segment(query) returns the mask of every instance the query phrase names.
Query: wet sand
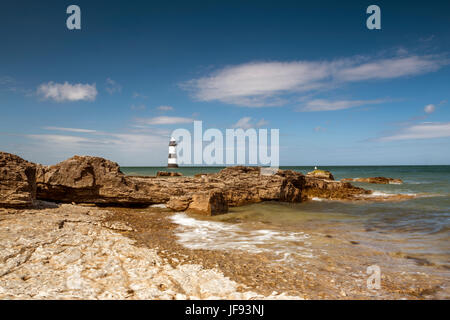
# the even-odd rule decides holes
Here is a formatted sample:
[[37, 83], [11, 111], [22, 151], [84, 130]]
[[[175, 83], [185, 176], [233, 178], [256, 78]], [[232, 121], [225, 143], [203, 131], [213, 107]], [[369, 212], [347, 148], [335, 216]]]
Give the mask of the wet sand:
[[[313, 258], [297, 258], [292, 261], [279, 261], [279, 256], [269, 252], [251, 253], [238, 248], [225, 250], [190, 249], [179, 243], [177, 235], [180, 231], [180, 226], [172, 221], [174, 213], [168, 210], [156, 208], [140, 209], [108, 208], [113, 214], [107, 217], [105, 221], [118, 221], [125, 222], [132, 227], [133, 231], [123, 231], [122, 234], [136, 241], [136, 245], [154, 249], [174, 267], [184, 264], [199, 264], [208, 269], [217, 269], [232, 280], [244, 285], [250, 290], [263, 295], [270, 295], [274, 292], [303, 297], [305, 299], [449, 299], [448, 277], [431, 273], [427, 261], [408, 256], [396, 255], [368, 247], [357, 239], [349, 237], [337, 228], [318, 229], [313, 225], [305, 224], [305, 232], [312, 236], [309, 240]], [[366, 272], [367, 266], [378, 265], [381, 269], [381, 289], [371, 290], [367, 288], [367, 280], [369, 276]]]

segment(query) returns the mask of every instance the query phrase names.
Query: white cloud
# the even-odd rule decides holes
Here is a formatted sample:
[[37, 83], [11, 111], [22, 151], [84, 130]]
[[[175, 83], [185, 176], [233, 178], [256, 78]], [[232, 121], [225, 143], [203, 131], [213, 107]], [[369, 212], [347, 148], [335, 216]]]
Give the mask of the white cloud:
[[153, 125], [160, 125], [175, 124], [192, 123], [194, 120], [191, 118], [177, 117], [159, 116], [161, 117], [147, 118], [140, 118], [136, 119], [136, 121], [142, 124]]
[[109, 78], [107, 78], [106, 81], [106, 91], [111, 95], [117, 92], [121, 92], [122, 88], [122, 86], [115, 81]]
[[343, 100], [333, 101], [321, 99], [315, 99], [317, 100], [312, 100], [306, 103], [304, 107], [301, 108], [297, 111], [307, 112], [328, 111], [332, 111], [345, 109], [371, 104], [377, 104], [385, 102], [386, 100], [379, 99], [377, 100]]
[[430, 104], [426, 106], [425, 105], [424, 111], [429, 114], [433, 113], [435, 110], [435, 105], [431, 104]]
[[76, 136], [59, 135], [39, 134], [35, 134], [33, 135], [24, 135], [27, 137], [34, 139], [41, 140], [49, 144], [56, 145], [54, 144], [59, 144], [70, 145], [84, 143], [94, 142], [95, 141], [89, 138]]
[[281, 106], [289, 101], [289, 95], [309, 91], [332, 88], [339, 84], [347, 82], [371, 80], [390, 79], [420, 74], [437, 70], [449, 62], [436, 56], [398, 56], [393, 58], [372, 60], [366, 57], [358, 57], [329, 61], [303, 61], [281, 62], [255, 62], [226, 67], [200, 79], [193, 79], [182, 84], [182, 88], [190, 91], [198, 101], [218, 101], [239, 106], [254, 107]]
[[335, 73], [336, 78], [342, 81], [355, 81], [379, 79], [388, 79], [414, 75], [435, 71], [442, 66], [442, 62], [438, 60], [433, 56], [412, 56], [408, 57], [403, 57], [379, 60], [377, 61], [365, 63], [359, 65], [346, 67], [339, 70]]
[[162, 111], [172, 111], [175, 109], [171, 106], [160, 106], [156, 108], [159, 110]]
[[92, 101], [96, 99], [97, 93], [96, 84], [71, 84], [67, 82], [63, 84], [48, 82], [40, 85], [37, 90], [38, 95], [42, 96], [45, 99], [49, 99], [53, 100], [57, 102], [74, 101]]
[[263, 106], [274, 106], [283, 104], [284, 100], [274, 97], [275, 95], [291, 91], [310, 90], [320, 86], [319, 82], [329, 75], [329, 69], [327, 63], [311, 62], [303, 62], [272, 62], [252, 63], [229, 67], [223, 69], [208, 77], [192, 80], [185, 84], [186, 88], [194, 91], [194, 96], [201, 101], [207, 101], [218, 100], [227, 103], [246, 106], [260, 107]]
[[263, 119], [259, 120], [257, 123], [253, 123], [251, 117], [244, 117], [240, 119], [231, 127], [236, 128], [248, 129], [251, 128], [256, 128], [264, 126], [268, 124], [268, 122]]
[[382, 141], [395, 141], [400, 140], [423, 139], [442, 138], [446, 137], [450, 137], [450, 122], [444, 123], [439, 123], [427, 122], [420, 124], [414, 125], [403, 129], [396, 133], [390, 136], [382, 137], [377, 140]]
[[[76, 154], [98, 156], [106, 158], [120, 163], [124, 165], [163, 165], [167, 160], [167, 152], [168, 136], [159, 134], [158, 132], [134, 133], [116, 133], [100, 132], [98, 131], [93, 133], [87, 133], [82, 137], [75, 135], [32, 134], [23, 136], [33, 141], [33, 144], [27, 144], [27, 151], [34, 150], [30, 155], [31, 158], [38, 162], [42, 161], [46, 163], [51, 157], [53, 163], [64, 160]], [[44, 155], [46, 159], [36, 159]]]
[[71, 128], [57, 127], [49, 126], [45, 126], [47, 127], [43, 127], [43, 129], [48, 130], [61, 131], [68, 132], [85, 133], [94, 133], [98, 131], [94, 130], [87, 129]]

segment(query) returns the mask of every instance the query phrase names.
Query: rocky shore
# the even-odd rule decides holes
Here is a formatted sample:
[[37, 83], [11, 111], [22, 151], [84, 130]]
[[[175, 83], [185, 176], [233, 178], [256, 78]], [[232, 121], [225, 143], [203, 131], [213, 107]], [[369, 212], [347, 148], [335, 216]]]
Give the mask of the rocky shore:
[[[352, 201], [365, 200], [386, 200], [385, 197], [371, 196], [372, 191], [354, 186], [347, 182], [335, 181], [331, 173], [326, 174], [320, 170], [305, 175], [291, 170], [279, 170], [267, 176], [260, 167], [230, 167], [214, 174], [197, 175], [193, 177], [172, 176], [162, 173], [155, 177], [124, 176], [118, 164], [102, 158], [86, 156], [75, 156], [54, 166], [45, 166], [31, 163], [11, 154], [0, 152], [0, 207], [31, 207], [36, 199], [64, 203], [80, 203], [100, 205], [133, 206], [146, 206], [154, 204], [164, 204], [176, 211], [186, 211], [204, 215], [213, 215], [226, 213], [228, 208], [266, 201], [301, 202], [315, 198]], [[402, 199], [401, 195], [395, 199]]]
[[351, 181], [355, 182], [359, 182], [375, 184], [401, 184], [404, 182], [400, 179], [391, 178], [383, 177], [370, 177], [366, 178], [349, 178], [341, 179], [342, 182], [351, 182]]
[[[367, 298], [373, 294], [364, 289], [365, 275], [359, 274], [357, 290], [352, 283], [355, 276], [337, 265], [330, 268], [330, 257], [317, 260], [310, 270], [296, 270], [269, 264], [273, 257], [263, 254], [243, 254], [239, 250], [224, 253], [211, 250], [188, 250], [177, 243], [173, 225], [168, 218], [174, 212], [184, 211], [207, 216], [227, 213], [230, 208], [267, 201], [302, 202], [317, 198], [333, 201], [371, 201], [404, 200], [402, 195], [388, 199], [372, 194], [372, 191], [356, 187], [347, 182], [335, 181], [331, 173], [321, 171], [304, 174], [288, 170], [278, 170], [275, 174], [266, 175], [257, 167], [231, 167], [214, 174], [202, 174], [191, 177], [162, 173], [155, 177], [125, 176], [117, 164], [102, 158], [83, 156], [76, 156], [53, 166], [44, 166], [26, 161], [15, 155], [0, 152], [0, 299], [293, 299], [354, 297]], [[407, 291], [400, 290], [393, 275], [386, 274], [389, 291], [382, 297], [421, 297], [423, 290], [435, 290], [436, 284]], [[346, 259], [353, 259], [355, 243], [343, 240], [342, 248], [350, 247], [338, 255], [347, 254]], [[337, 239], [328, 235], [317, 235], [327, 246], [336, 244]], [[169, 208], [153, 212], [151, 206]], [[362, 249], [359, 256], [374, 255]], [[402, 280], [413, 284], [416, 278], [406, 278]], [[317, 272], [323, 272], [319, 277], [311, 276]]]
[[113, 214], [107, 210], [92, 207], [88, 208], [69, 204], [58, 205], [37, 201], [35, 209], [0, 209], [0, 299], [170, 299], [295, 299], [299, 297], [277, 294], [261, 295], [226, 277], [217, 269], [207, 269], [198, 264], [182, 264], [172, 267], [167, 260], [158, 253], [158, 247], [146, 248], [135, 245], [135, 240], [126, 237], [121, 233], [134, 231], [132, 227], [126, 222], [107, 220]]

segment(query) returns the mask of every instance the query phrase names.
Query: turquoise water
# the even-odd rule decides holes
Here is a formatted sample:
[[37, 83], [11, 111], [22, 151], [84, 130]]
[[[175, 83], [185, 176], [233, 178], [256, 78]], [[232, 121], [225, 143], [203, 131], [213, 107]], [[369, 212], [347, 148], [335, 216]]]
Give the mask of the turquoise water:
[[[359, 183], [352, 184], [382, 193], [395, 194], [417, 194], [417, 198], [400, 202], [364, 202], [350, 203], [327, 201], [316, 201], [294, 204], [271, 202], [231, 209], [229, 214], [211, 218], [211, 220], [238, 224], [263, 223], [265, 228], [269, 226], [279, 230], [290, 230], [296, 233], [305, 230], [340, 230], [377, 249], [388, 252], [402, 254], [416, 258], [425, 259], [431, 264], [440, 268], [450, 269], [450, 166], [331, 166], [319, 168], [331, 171], [336, 179], [380, 176], [403, 179], [404, 183], [400, 185], [382, 185]], [[156, 167], [122, 167], [122, 172], [131, 175], [155, 175], [158, 170], [171, 171], [166, 168]], [[223, 168], [215, 167], [181, 167], [173, 170], [188, 176], [198, 173], [208, 173], [217, 172]], [[289, 169], [305, 173], [312, 171], [313, 167], [283, 167], [280, 169]]]

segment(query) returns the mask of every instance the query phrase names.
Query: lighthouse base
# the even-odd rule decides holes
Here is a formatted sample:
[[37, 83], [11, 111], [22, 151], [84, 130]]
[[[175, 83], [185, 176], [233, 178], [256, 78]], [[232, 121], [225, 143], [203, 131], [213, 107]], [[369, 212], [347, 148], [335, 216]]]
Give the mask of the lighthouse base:
[[176, 164], [168, 164], [168, 168], [178, 168], [178, 165]]

